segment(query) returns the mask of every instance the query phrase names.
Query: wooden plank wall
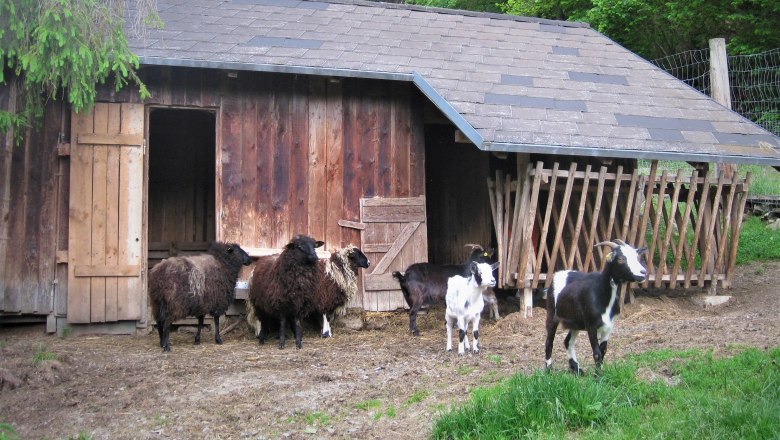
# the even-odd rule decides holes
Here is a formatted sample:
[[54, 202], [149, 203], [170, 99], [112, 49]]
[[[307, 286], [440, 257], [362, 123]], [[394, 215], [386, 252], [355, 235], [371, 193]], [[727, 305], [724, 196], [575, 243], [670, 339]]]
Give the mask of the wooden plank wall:
[[[216, 239], [235, 241], [248, 248], [281, 249], [295, 233], [305, 233], [324, 241], [329, 249], [360, 242], [360, 230], [338, 226], [338, 220], [358, 221], [360, 197], [403, 197], [425, 195], [422, 97], [411, 84], [355, 79], [336, 79], [313, 76], [242, 72], [231, 78], [226, 71], [161, 67], [144, 68], [143, 77], [153, 96], [146, 104], [180, 107], [213, 108], [217, 111]], [[137, 97], [123, 92], [111, 96], [107, 90], [101, 98], [137, 101]]]
[[[67, 109], [60, 103], [55, 103], [46, 107], [40, 129], [26, 130], [23, 143], [17, 146], [10, 134], [0, 137], [0, 211], [0, 313], [48, 314], [54, 311], [57, 267], [56, 254], [60, 224], [58, 215], [60, 171], [57, 150], [59, 134], [65, 122]], [[8, 109], [17, 108], [20, 104], [13, 85], [14, 81], [12, 77], [9, 84], [0, 86], [0, 107]]]

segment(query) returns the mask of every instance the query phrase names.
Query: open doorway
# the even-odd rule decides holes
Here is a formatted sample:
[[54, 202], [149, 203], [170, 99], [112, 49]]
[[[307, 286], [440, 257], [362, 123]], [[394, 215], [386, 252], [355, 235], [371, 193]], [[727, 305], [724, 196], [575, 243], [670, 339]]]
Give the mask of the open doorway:
[[216, 114], [210, 111], [189, 109], [151, 108], [149, 116], [148, 232], [149, 267], [170, 256], [193, 254], [205, 251], [209, 242], [215, 240], [215, 186]]

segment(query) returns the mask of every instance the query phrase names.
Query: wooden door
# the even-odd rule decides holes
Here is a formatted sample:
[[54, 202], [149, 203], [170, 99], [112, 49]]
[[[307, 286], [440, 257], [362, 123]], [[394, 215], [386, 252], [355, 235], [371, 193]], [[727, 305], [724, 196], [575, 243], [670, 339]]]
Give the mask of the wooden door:
[[403, 271], [412, 263], [427, 261], [427, 238], [425, 196], [409, 198], [366, 198], [360, 200], [360, 215], [364, 228], [361, 233], [361, 248], [371, 261], [371, 267], [366, 271], [362, 271], [364, 291], [363, 308], [369, 311], [387, 311], [407, 307], [397, 281], [392, 276], [393, 271]]
[[116, 104], [98, 103], [91, 112], [73, 113], [72, 119], [68, 259], [68, 297], [67, 320], [72, 323], [114, 322], [124, 320], [141, 320], [145, 286], [143, 269], [145, 236], [143, 231], [144, 121], [144, 109], [142, 104]]

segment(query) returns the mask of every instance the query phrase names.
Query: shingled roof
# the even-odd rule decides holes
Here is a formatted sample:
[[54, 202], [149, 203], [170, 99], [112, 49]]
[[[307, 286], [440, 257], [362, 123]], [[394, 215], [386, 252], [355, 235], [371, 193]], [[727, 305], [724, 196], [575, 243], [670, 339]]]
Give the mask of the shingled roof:
[[511, 16], [352, 0], [157, 0], [165, 27], [131, 43], [131, 48], [140, 56], [142, 64], [179, 66], [369, 78], [412, 82], [478, 147], [482, 150], [735, 163], [750, 163], [780, 166], [780, 139], [736, 113], [729, 110], [584, 24]]

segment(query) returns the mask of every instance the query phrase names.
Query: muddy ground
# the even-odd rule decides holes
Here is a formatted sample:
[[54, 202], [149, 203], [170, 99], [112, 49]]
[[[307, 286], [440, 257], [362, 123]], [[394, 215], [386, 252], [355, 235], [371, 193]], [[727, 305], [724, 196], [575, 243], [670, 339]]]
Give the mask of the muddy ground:
[[[501, 304], [503, 318], [495, 323], [483, 319], [480, 338], [482, 353], [461, 357], [444, 351], [443, 309], [436, 308], [418, 319], [422, 337], [408, 335], [406, 313], [368, 314], [351, 318], [364, 326], [359, 332], [336, 323], [332, 339], [320, 339], [315, 328], [308, 329], [301, 351], [289, 343], [282, 351], [272, 341], [260, 347], [242, 323], [224, 336], [224, 345], [214, 345], [212, 333], [205, 332], [202, 345], [194, 346], [192, 333], [178, 332], [172, 336], [172, 354], [161, 354], [156, 332], [129, 336], [86, 336], [61, 338], [45, 334], [43, 325], [0, 327], [0, 423], [10, 423], [22, 438], [69, 438], [84, 433], [95, 439], [125, 439], [358, 438], [363, 439], [426, 438], [437, 412], [467, 399], [471, 389], [494, 384], [515, 373], [528, 374], [543, 366], [544, 309], [535, 306], [533, 318], [521, 319], [516, 302], [505, 298]], [[700, 290], [637, 290], [637, 302], [627, 305], [611, 339], [606, 363], [634, 352], [664, 348], [706, 348], [725, 355], [742, 346], [770, 348], [780, 343], [780, 261], [738, 267], [732, 289], [720, 292], [734, 296], [726, 306], [704, 309], [693, 300]], [[593, 368], [586, 337], [581, 337], [577, 344], [580, 361], [589, 372]], [[553, 365], [561, 371], [566, 365], [561, 335], [556, 340]]]

